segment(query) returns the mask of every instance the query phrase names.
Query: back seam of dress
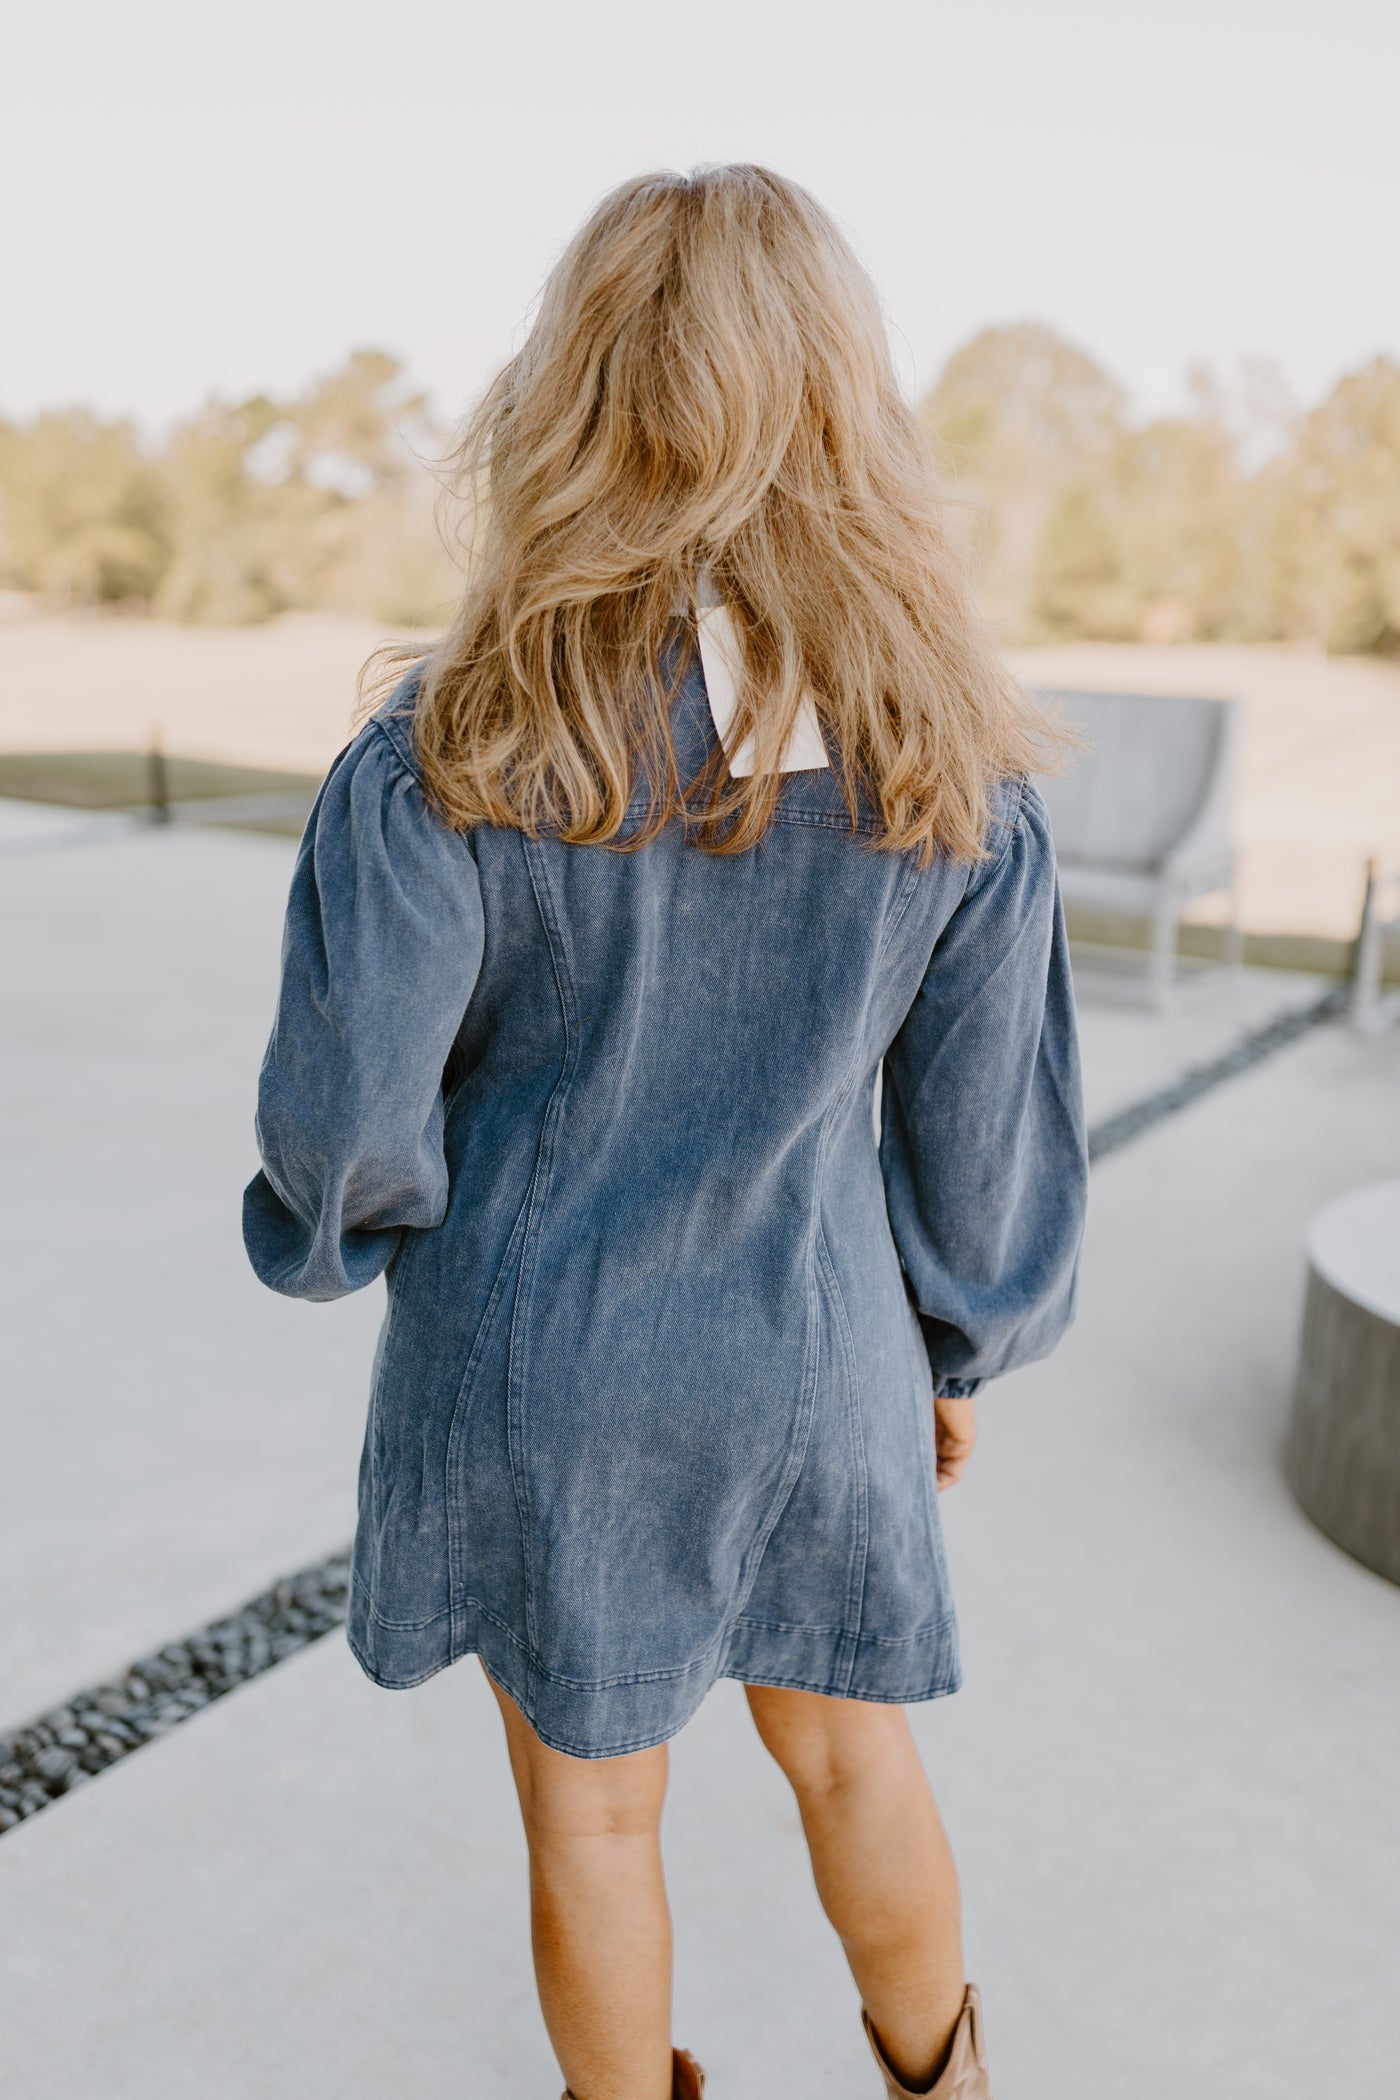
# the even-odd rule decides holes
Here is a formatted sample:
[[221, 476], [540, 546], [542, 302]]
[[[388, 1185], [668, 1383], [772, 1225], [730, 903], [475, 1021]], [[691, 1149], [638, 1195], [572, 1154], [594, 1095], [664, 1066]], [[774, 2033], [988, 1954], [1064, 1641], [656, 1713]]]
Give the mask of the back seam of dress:
[[826, 1272], [841, 1332], [842, 1349], [845, 1360], [856, 1505], [853, 1543], [849, 1563], [838, 1669], [842, 1692], [849, 1692], [859, 1648], [864, 1606], [865, 1572], [869, 1546], [869, 1510], [863, 1410], [858, 1361], [844, 1293], [819, 1209], [817, 1231], [820, 1257]]
[[864, 1435], [854, 1340], [838, 1272], [824, 1231], [823, 1210], [825, 1191], [824, 1171], [829, 1134], [839, 1114], [859, 1107], [864, 1089], [864, 1055], [868, 1047], [869, 996], [875, 992], [881, 967], [918, 888], [921, 872], [916, 862], [909, 861], [902, 886], [891, 905], [871, 969], [867, 1003], [844, 1085], [824, 1124], [814, 1189], [815, 1220], [814, 1249], [824, 1261], [841, 1327], [851, 1393], [853, 1450], [859, 1475], [858, 1544], [853, 1546], [849, 1567], [841, 1646], [842, 1690], [849, 1691], [860, 1646], [860, 1628], [863, 1617], [865, 1572], [869, 1541]]
[[[800, 1477], [806, 1457], [815, 1412], [820, 1370], [820, 1306], [815, 1274], [816, 1225], [820, 1217], [814, 1206], [813, 1223], [807, 1235], [807, 1274], [808, 1312], [802, 1377], [799, 1387], [801, 1410], [799, 1423], [790, 1443], [786, 1462], [763, 1523], [751, 1544], [731, 1604], [718, 1676], [727, 1674], [727, 1656], [761, 1569], [766, 1549]], [[820, 1132], [814, 1188], [820, 1186], [821, 1168], [833, 1111], [828, 1111]]]
[[481, 1358], [495, 1329], [498, 1307], [512, 1277], [517, 1288], [512, 1298], [512, 1322], [525, 1237], [538, 1176], [538, 1146], [535, 1163], [470, 1347], [454, 1403], [446, 1447], [444, 1488], [448, 1531], [448, 1599], [451, 1618], [450, 1639], [454, 1658], [464, 1651], [467, 1583], [465, 1576], [460, 1498], [455, 1489], [471, 1424]]
[[564, 1047], [559, 1073], [545, 1109], [512, 1310], [507, 1373], [507, 1445], [522, 1537], [525, 1623], [529, 1652], [527, 1667], [527, 1700], [533, 1707], [537, 1660], [540, 1650], [536, 1619], [529, 1492], [523, 1444], [523, 1363], [532, 1307], [539, 1233], [553, 1162], [554, 1141], [579, 1048], [580, 1033], [572, 1018], [573, 986], [545, 866], [536, 868], [531, 841], [520, 833], [520, 846], [551, 960], [564, 1035]]
[[821, 1369], [821, 1307], [817, 1276], [825, 1163], [832, 1130], [844, 1106], [848, 1110], [852, 1096], [849, 1084], [830, 1105], [822, 1121], [817, 1154], [813, 1170], [810, 1222], [807, 1235], [808, 1327], [802, 1386], [804, 1414], [800, 1439], [795, 1438], [789, 1462], [763, 1526], [750, 1551], [750, 1564], [732, 1608], [726, 1644], [726, 1658], [718, 1674], [727, 1674], [727, 1652], [738, 1624], [742, 1621], [768, 1545], [800, 1477], [810, 1439]]

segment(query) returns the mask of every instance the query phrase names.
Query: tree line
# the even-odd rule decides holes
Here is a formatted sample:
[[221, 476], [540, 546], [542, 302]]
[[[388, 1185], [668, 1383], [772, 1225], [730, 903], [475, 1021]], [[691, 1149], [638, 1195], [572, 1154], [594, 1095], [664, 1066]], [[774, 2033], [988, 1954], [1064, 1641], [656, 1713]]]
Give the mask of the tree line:
[[127, 420], [104, 420], [82, 409], [43, 413], [27, 424], [0, 424], [0, 581], [62, 609], [130, 607], [188, 623], [245, 624], [289, 610], [322, 608], [366, 614], [392, 624], [430, 623], [453, 598], [454, 574], [435, 527], [433, 481], [425, 466], [443, 445], [424, 398], [407, 387], [399, 362], [380, 351], [357, 351], [340, 368], [289, 400], [260, 395], [235, 403], [211, 402], [149, 446]]
[[1202, 368], [1192, 372], [1188, 412], [1139, 423], [1129, 415], [1122, 390], [1092, 358], [1045, 327], [1029, 324], [983, 331], [951, 356], [921, 408], [952, 490], [970, 499], [964, 518], [980, 558], [984, 592], [1010, 639], [1311, 641], [1339, 654], [1400, 651], [1400, 362], [1381, 356], [1339, 380], [1319, 405], [1299, 413], [1273, 367], [1248, 361], [1231, 385]]
[[[951, 355], [921, 406], [958, 528], [971, 541], [989, 607], [1009, 642], [1067, 639], [1311, 641], [1335, 652], [1400, 653], [1400, 362], [1382, 356], [1340, 379], [1319, 405], [1299, 412], [1269, 366], [1248, 363], [1230, 384], [1196, 371], [1185, 412], [1144, 422], [1131, 416], [1123, 390], [1093, 358], [1042, 325], [985, 329]], [[242, 623], [305, 607], [359, 612], [396, 625], [433, 625], [454, 598], [455, 573], [436, 526], [434, 466], [447, 438], [392, 356], [361, 350], [294, 398], [213, 402], [148, 445], [129, 422], [72, 409], [0, 426], [0, 583], [62, 608], [126, 606], [187, 622]]]

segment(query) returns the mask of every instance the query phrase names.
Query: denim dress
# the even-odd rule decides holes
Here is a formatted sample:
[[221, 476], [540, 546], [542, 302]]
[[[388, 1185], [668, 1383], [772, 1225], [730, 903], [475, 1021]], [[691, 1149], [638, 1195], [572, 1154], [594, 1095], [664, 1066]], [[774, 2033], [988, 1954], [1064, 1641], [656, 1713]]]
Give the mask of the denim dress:
[[[245, 1194], [245, 1240], [255, 1271], [274, 1291], [323, 1301], [388, 1278], [360, 1474], [348, 1639], [376, 1683], [406, 1687], [475, 1651], [548, 1745], [590, 1758], [642, 1749], [678, 1731], [717, 1677], [895, 1703], [956, 1690], [961, 1666], [935, 1486], [932, 1403], [1047, 1353], [1072, 1317], [1087, 1172], [1073, 1001], [1050, 832], [1033, 783], [1004, 782], [976, 865], [875, 850], [872, 811], [852, 822], [831, 766], [785, 774], [777, 817], [759, 846], [730, 858], [701, 851], [681, 818], [632, 853], [489, 827], [451, 831], [426, 803], [413, 752], [411, 679], [340, 755], [323, 786], [298, 855], [287, 915], [280, 1000], [258, 1090], [262, 1169]], [[673, 724], [682, 779], [714, 746], [702, 666], [693, 660], [676, 697]]]

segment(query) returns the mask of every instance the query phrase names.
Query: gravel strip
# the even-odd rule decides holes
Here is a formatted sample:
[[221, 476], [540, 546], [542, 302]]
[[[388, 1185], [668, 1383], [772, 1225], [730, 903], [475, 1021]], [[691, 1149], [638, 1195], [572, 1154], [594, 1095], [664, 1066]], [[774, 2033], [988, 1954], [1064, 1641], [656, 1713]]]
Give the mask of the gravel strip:
[[344, 1623], [350, 1555], [342, 1551], [284, 1578], [234, 1613], [131, 1663], [118, 1679], [75, 1694], [63, 1705], [0, 1737], [0, 1835], [228, 1693]]
[[1283, 1014], [1238, 1038], [1222, 1055], [1208, 1062], [1188, 1069], [1173, 1082], [1097, 1123], [1088, 1132], [1088, 1155], [1091, 1163], [1111, 1154], [1228, 1081], [1257, 1066], [1316, 1027], [1340, 1016], [1347, 1008], [1351, 994], [1349, 985], [1340, 983], [1306, 1006]]

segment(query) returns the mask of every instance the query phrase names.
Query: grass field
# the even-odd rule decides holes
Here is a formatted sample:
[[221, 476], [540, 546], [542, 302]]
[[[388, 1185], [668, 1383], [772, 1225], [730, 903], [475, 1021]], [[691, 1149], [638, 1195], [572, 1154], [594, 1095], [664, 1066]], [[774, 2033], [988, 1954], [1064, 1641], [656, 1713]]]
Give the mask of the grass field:
[[[161, 799], [151, 753], [125, 750], [72, 751], [0, 751], [0, 797], [97, 810], [139, 809]], [[315, 773], [292, 772], [192, 758], [178, 754], [163, 755], [164, 796], [174, 803], [256, 795], [304, 793], [309, 804], [320, 779]]]

